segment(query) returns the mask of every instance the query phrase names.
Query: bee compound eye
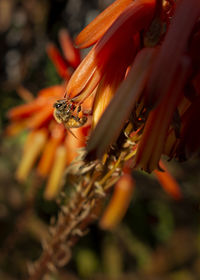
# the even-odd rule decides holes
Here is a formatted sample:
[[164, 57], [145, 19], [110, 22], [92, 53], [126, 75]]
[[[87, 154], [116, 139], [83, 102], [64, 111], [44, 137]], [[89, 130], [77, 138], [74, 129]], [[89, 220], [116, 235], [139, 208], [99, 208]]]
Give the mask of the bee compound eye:
[[63, 105], [60, 103], [55, 103], [55, 105], [54, 105], [56, 109], [58, 109]]

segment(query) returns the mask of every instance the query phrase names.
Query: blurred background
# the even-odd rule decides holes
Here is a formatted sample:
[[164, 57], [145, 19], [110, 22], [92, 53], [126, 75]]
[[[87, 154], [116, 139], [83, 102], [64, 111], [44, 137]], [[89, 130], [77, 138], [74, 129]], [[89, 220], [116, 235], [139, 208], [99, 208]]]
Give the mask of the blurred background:
[[[23, 146], [27, 134], [26, 130], [14, 137], [8, 137], [5, 132], [8, 125], [7, 112], [11, 107], [25, 103], [17, 90], [20, 85], [26, 88], [35, 96], [40, 89], [61, 83], [61, 80], [45, 51], [47, 42], [52, 41], [59, 47], [58, 40], [58, 33], [61, 28], [66, 28], [73, 39], [81, 30], [88, 23], [113, 1], [109, 0], [28, 0], [0, 0], [0, 142], [0, 247], [0, 279], [10, 280], [19, 279], [27, 279], [27, 264], [37, 260], [42, 250], [40, 240], [45, 238], [48, 232], [47, 227], [52, 216], [56, 216], [58, 209], [55, 202], [47, 201], [43, 198], [44, 184], [33, 169], [25, 182], [19, 183], [15, 178], [15, 172], [20, 159]], [[105, 232], [99, 229], [98, 223], [92, 225], [89, 233], [81, 239], [74, 249], [72, 259], [68, 266], [63, 268], [48, 279], [122, 279], [155, 280], [159, 279], [184, 280], [200, 279], [200, 165], [199, 159], [184, 163], [168, 162], [168, 168], [179, 183], [183, 194], [183, 199], [176, 201], [165, 193], [153, 176], [142, 172], [134, 172], [133, 174], [136, 184], [130, 207], [125, 218], [120, 226], [112, 232]], [[33, 191], [38, 184], [40, 187]], [[32, 199], [33, 192], [35, 197]]]

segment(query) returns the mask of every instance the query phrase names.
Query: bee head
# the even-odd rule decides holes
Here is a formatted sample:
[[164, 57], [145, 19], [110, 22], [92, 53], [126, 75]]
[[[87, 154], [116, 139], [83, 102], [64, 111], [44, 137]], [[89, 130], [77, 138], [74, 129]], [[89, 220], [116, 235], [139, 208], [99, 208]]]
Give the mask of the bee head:
[[67, 106], [67, 103], [65, 99], [61, 99], [63, 100], [59, 100], [55, 103], [54, 103], [53, 107], [60, 111], [64, 110]]

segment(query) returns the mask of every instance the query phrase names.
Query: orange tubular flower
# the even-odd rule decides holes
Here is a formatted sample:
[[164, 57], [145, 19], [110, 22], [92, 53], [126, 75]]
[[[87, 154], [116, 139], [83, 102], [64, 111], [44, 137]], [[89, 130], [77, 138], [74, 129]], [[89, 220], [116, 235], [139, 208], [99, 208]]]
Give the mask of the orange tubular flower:
[[115, 228], [120, 223], [126, 212], [128, 208], [131, 201], [132, 196], [134, 189], [135, 184], [131, 175], [127, 174], [125, 174], [120, 178], [115, 187], [113, 196], [112, 197], [100, 221], [100, 227], [105, 230], [111, 230]]
[[89, 24], [77, 37], [75, 42], [78, 47], [81, 48], [86, 48], [96, 43], [103, 35], [106, 31], [116, 19], [123, 11], [127, 6], [133, 2], [133, 0], [117, 0], [106, 9]]
[[[55, 120], [53, 114], [54, 109], [53, 104], [59, 99], [63, 99], [65, 91], [64, 85], [57, 85], [39, 91], [37, 97], [26, 104], [15, 107], [8, 112], [8, 116], [11, 121], [11, 123], [6, 132], [10, 135], [28, 128], [29, 132], [24, 147], [22, 158], [17, 169], [16, 174], [17, 179], [21, 181], [25, 180], [39, 157], [37, 169], [38, 174], [43, 177], [48, 177], [47, 187], [44, 194], [46, 199], [53, 199], [59, 190], [61, 185], [62, 177], [67, 166], [77, 155], [77, 148], [84, 146], [85, 142], [86, 131], [84, 127], [77, 128], [75, 134], [77, 138], [67, 131], [63, 124], [58, 124]], [[80, 55], [77, 50], [73, 47], [68, 34], [64, 31], [62, 31], [60, 36], [62, 37], [62, 47], [66, 54], [69, 47], [72, 59], [67, 62], [64, 61], [57, 48], [52, 44], [48, 44], [47, 51], [49, 56], [52, 60], [62, 78], [69, 78], [69, 66], [74, 67], [79, 63]], [[89, 99], [88, 101], [84, 103], [84, 108], [88, 109], [88, 105], [91, 107]]]
[[168, 171], [163, 162], [161, 161], [160, 160], [159, 165], [162, 170], [163, 171], [155, 170], [154, 169], [154, 173], [157, 179], [160, 183], [163, 188], [169, 195], [176, 200], [178, 200], [182, 198], [182, 194], [180, 188], [178, 184]]
[[171, 88], [166, 96], [162, 101], [155, 109], [151, 111], [147, 119], [142, 137], [137, 150], [135, 161], [135, 166], [138, 166], [148, 171], [148, 172], [152, 172], [156, 168], [158, 168], [158, 163], [162, 154], [164, 145], [168, 130], [174, 114], [176, 108], [183, 94], [183, 88], [188, 75], [188, 69], [190, 65], [186, 60], [181, 69], [179, 69], [179, 74], [177, 77], [176, 81], [173, 82]]
[[34, 164], [37, 159], [38, 156], [41, 152], [47, 139], [47, 131], [44, 129], [40, 130], [36, 131], [38, 132], [32, 132], [31, 139], [32, 140], [27, 142], [29, 143], [26, 143], [26, 149], [24, 149], [24, 152], [16, 173], [16, 178], [20, 181], [24, 181], [28, 175]]
[[46, 177], [49, 173], [54, 160], [55, 152], [57, 148], [62, 143], [65, 136], [65, 134], [64, 127], [58, 124], [55, 124], [51, 131], [50, 139], [49, 140], [46, 144], [43, 150], [43, 152], [38, 165], [38, 173], [44, 177]]
[[53, 43], [49, 43], [46, 48], [47, 53], [49, 57], [53, 62], [59, 75], [64, 79], [69, 79], [70, 75], [67, 64], [66, 63], [60, 54], [60, 53], [56, 47]]
[[55, 153], [54, 160], [51, 173], [50, 174], [49, 178], [45, 192], [45, 198], [48, 199], [53, 199], [60, 189], [61, 183], [61, 179], [63, 175], [64, 171], [66, 167], [67, 159], [67, 151], [65, 146], [64, 145], [60, 145], [56, 150]]
[[69, 33], [65, 29], [61, 29], [59, 32], [59, 39], [63, 52], [65, 58], [70, 64], [74, 69], [80, 64], [80, 52], [74, 46], [72, 41], [71, 40]]

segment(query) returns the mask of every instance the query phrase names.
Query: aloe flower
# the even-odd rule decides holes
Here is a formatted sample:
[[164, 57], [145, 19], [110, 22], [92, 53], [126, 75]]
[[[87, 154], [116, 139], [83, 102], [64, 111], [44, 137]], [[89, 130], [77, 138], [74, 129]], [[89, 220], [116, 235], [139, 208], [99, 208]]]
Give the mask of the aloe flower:
[[67, 172], [67, 179], [72, 186], [74, 191], [69, 204], [62, 206], [56, 223], [52, 229], [52, 235], [40, 258], [36, 264], [30, 279], [42, 279], [45, 273], [55, 266], [64, 266], [70, 260], [72, 247], [85, 232], [89, 224], [99, 217], [106, 197], [111, 187], [115, 185], [113, 194], [99, 223], [101, 228], [112, 230], [118, 225], [128, 209], [135, 186], [131, 173], [132, 169], [140, 169], [153, 173], [165, 191], [175, 199], [180, 199], [182, 195], [178, 184], [169, 173], [162, 159], [162, 155], [180, 160], [188, 158], [199, 153], [200, 135], [197, 127], [200, 119], [199, 102], [200, 85], [199, 80], [200, 75], [199, 68], [200, 27], [199, 23], [200, 13], [200, 0], [181, 0], [177, 1], [169, 0], [117, 0], [104, 11], [79, 34], [75, 42], [79, 48], [93, 47], [72, 75], [66, 87], [66, 97], [78, 105], [84, 105], [86, 101], [94, 98], [89, 107], [92, 112], [92, 126], [85, 149], [70, 167]]
[[110, 145], [116, 142], [120, 134], [126, 127], [129, 122], [133, 123], [131, 133], [135, 135], [135, 143], [136, 153], [132, 159], [134, 167], [143, 169], [149, 172], [160, 168], [159, 163], [162, 154], [182, 160], [199, 153], [199, 133], [194, 127], [194, 119], [198, 122], [200, 116], [197, 109], [199, 90], [199, 59], [200, 35], [199, 23], [200, 11], [200, 2], [196, 0], [164, 1], [144, 0], [128, 1], [118, 0], [111, 5], [81, 32], [76, 39], [76, 43], [81, 49], [94, 45], [90, 52], [81, 63], [72, 76], [67, 87], [67, 95], [78, 103], [82, 103], [90, 94], [95, 95], [93, 110], [93, 131], [87, 145], [87, 159], [101, 158], [104, 153], [109, 153]]
[[148, 26], [151, 21], [152, 20], [155, 8], [155, 1], [144, 0], [142, 1], [117, 1], [106, 10], [85, 29], [80, 34], [76, 40], [77, 45], [81, 47], [87, 47], [93, 44], [97, 41], [95, 45], [79, 66], [72, 76], [67, 87], [67, 92], [68, 96], [78, 102], [81, 102], [96, 90], [96, 94], [93, 113], [93, 127], [95, 126], [122, 81], [125, 77], [129, 67], [132, 63], [140, 45], [140, 41], [139, 32]]
[[[65, 85], [61, 84], [40, 90], [36, 97], [24, 104], [11, 109], [8, 114], [11, 123], [7, 128], [7, 135], [13, 135], [23, 130], [27, 130], [28, 134], [24, 145], [22, 157], [19, 163], [16, 173], [16, 178], [20, 181], [24, 182], [37, 161], [37, 173], [43, 178], [47, 178], [47, 183], [45, 193], [45, 198], [50, 199], [54, 198], [60, 188], [65, 169], [78, 154], [77, 149], [85, 145], [85, 137], [89, 129], [81, 127], [72, 132], [76, 137], [66, 130], [65, 126], [57, 123], [54, 118], [53, 113], [54, 110], [53, 105], [58, 99], [63, 99], [65, 91]], [[59, 36], [65, 59], [64, 60], [57, 48], [52, 42], [47, 45], [47, 53], [54, 64], [59, 75], [64, 79], [66, 83], [70, 76], [70, 72], [80, 63], [80, 54], [73, 46], [72, 42], [66, 30], [61, 30]], [[21, 95], [27, 96], [27, 91], [21, 87], [20, 90]], [[88, 110], [88, 100], [83, 106], [84, 109]]]
[[[140, 167], [149, 172], [154, 171], [155, 176], [163, 187], [175, 200], [182, 197], [179, 186], [166, 169], [165, 165], [160, 161], [161, 153], [166, 154], [164, 145], [167, 133], [173, 124], [173, 120], [177, 107], [181, 103], [182, 91], [190, 71], [190, 63], [188, 57], [184, 57], [175, 74], [176, 83], [174, 87], [157, 97], [152, 96], [149, 89], [153, 78], [152, 71], [163, 52], [163, 47], [171, 31], [171, 17], [182, 9], [182, 5], [176, 9], [175, 1], [124, 1], [120, 0], [113, 3], [82, 31], [77, 37], [75, 42], [79, 48], [85, 48], [94, 45], [91, 50], [73, 74], [67, 86], [67, 96], [78, 103], [82, 103], [91, 95], [95, 96], [93, 108], [92, 134], [88, 142], [86, 159], [89, 160], [102, 157], [105, 153], [109, 156], [110, 145], [114, 144], [123, 129], [126, 135], [128, 121], [131, 126], [130, 137], [134, 138], [135, 143], [133, 153], [130, 154], [134, 167]], [[112, 199], [100, 223], [102, 228], [113, 228], [123, 217], [130, 202], [131, 193], [134, 185], [130, 175], [131, 169], [119, 179]], [[154, 153], [149, 161], [153, 149]], [[190, 32], [192, 27], [187, 27]], [[155, 29], [155, 23], [159, 28]], [[167, 31], [163, 31], [165, 25]], [[167, 107], [167, 114], [164, 112]], [[136, 118], [133, 120], [133, 113]], [[189, 35], [185, 34], [185, 39]], [[171, 61], [167, 58], [166, 62]]]

